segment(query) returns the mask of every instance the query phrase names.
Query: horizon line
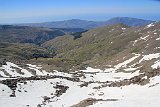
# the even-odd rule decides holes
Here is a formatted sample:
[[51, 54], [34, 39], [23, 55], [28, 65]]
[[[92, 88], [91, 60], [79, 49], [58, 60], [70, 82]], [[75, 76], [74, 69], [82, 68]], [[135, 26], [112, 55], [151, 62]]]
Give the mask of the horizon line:
[[[122, 16], [115, 16], [117, 17], [112, 17], [101, 20], [91, 20], [83, 18], [67, 18], [60, 20], [50, 20], [46, 21], [48, 20], [44, 21], [38, 21], [40, 22], [30, 21], [19, 22], [5, 23], [0, 23], [0, 25], [12, 25], [16, 24], [14, 25], [19, 24], [32, 24], [45, 23], [58, 22], [62, 21], [77, 20], [87, 21], [102, 22], [107, 21], [111, 19], [118, 18], [130, 18], [143, 20], [152, 21], [160, 21], [159, 19], [157, 20], [153, 20], [142, 18], [134, 17], [124, 16], [120, 17]], [[15, 18], [18, 19], [22, 19], [20, 18]]]

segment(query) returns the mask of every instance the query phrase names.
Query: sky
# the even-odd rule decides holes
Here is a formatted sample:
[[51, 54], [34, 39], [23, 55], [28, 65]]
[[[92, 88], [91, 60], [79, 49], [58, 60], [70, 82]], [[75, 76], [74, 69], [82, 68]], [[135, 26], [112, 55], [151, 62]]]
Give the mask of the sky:
[[160, 0], [0, 0], [0, 22], [1, 24], [6, 23], [33, 23], [42, 22], [55, 21], [72, 19], [93, 20], [101, 21], [106, 20], [110, 18], [117, 17], [131, 17], [144, 19], [153, 20], [160, 20]]

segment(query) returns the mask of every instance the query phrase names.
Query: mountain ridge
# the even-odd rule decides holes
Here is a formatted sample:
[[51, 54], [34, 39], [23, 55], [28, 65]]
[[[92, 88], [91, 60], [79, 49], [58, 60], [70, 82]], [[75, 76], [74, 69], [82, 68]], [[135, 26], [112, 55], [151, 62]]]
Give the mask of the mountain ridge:
[[90, 29], [104, 26], [109, 25], [111, 25], [121, 23], [125, 24], [129, 26], [143, 26], [151, 23], [155, 21], [141, 19], [128, 17], [116, 17], [105, 21], [91, 21], [78, 19], [74, 19], [61, 21], [45, 22], [41, 23], [29, 23], [23, 24], [19, 24], [17, 25], [22, 26], [26, 25], [24, 26], [40, 27], [56, 28], [77, 28]]

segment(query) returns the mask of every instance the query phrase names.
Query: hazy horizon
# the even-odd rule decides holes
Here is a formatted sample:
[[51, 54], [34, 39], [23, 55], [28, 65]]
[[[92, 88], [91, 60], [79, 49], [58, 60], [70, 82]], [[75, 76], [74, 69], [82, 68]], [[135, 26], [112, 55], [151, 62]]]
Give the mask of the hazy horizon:
[[76, 0], [78, 1], [72, 0], [33, 0], [4, 0], [0, 0], [0, 24], [6, 24], [27, 23], [38, 23], [42, 22], [59, 21], [73, 19], [89, 20], [94, 21], [102, 21], [107, 20], [114, 17], [130, 17], [142, 19], [149, 20], [159, 21], [160, 17], [160, 1], [158, 0], [133, 0], [135, 1], [127, 0], [100, 0], [102, 1], [96, 0]]

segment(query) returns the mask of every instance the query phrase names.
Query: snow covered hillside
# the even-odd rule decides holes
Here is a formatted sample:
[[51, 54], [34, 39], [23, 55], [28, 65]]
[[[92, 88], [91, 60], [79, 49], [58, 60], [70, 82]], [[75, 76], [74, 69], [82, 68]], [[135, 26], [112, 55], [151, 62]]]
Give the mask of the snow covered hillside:
[[[113, 107], [127, 107], [125, 106], [134, 107], [158, 107], [160, 104], [159, 100], [160, 96], [159, 90], [160, 88], [160, 68], [159, 70], [160, 62], [159, 64], [160, 53], [154, 53], [156, 54], [143, 55], [135, 54], [130, 58], [116, 65], [108, 65], [109, 68], [104, 70], [96, 69], [89, 67], [85, 70], [82, 70], [70, 73], [65, 73], [54, 71], [49, 73], [43, 70], [41, 66], [31, 65], [32, 64], [22, 65], [17, 65], [13, 63], [8, 62], [0, 68], [0, 76], [1, 74], [0, 81], [0, 103], [1, 107], [84, 107], [88, 106], [93, 107], [104, 107], [108, 106]], [[151, 66], [152, 69], [151, 72], [144, 72], [141, 66], [135, 66], [142, 63], [149, 60], [154, 62]], [[138, 59], [140, 61], [133, 62]], [[132, 63], [132, 65], [128, 64]]]

